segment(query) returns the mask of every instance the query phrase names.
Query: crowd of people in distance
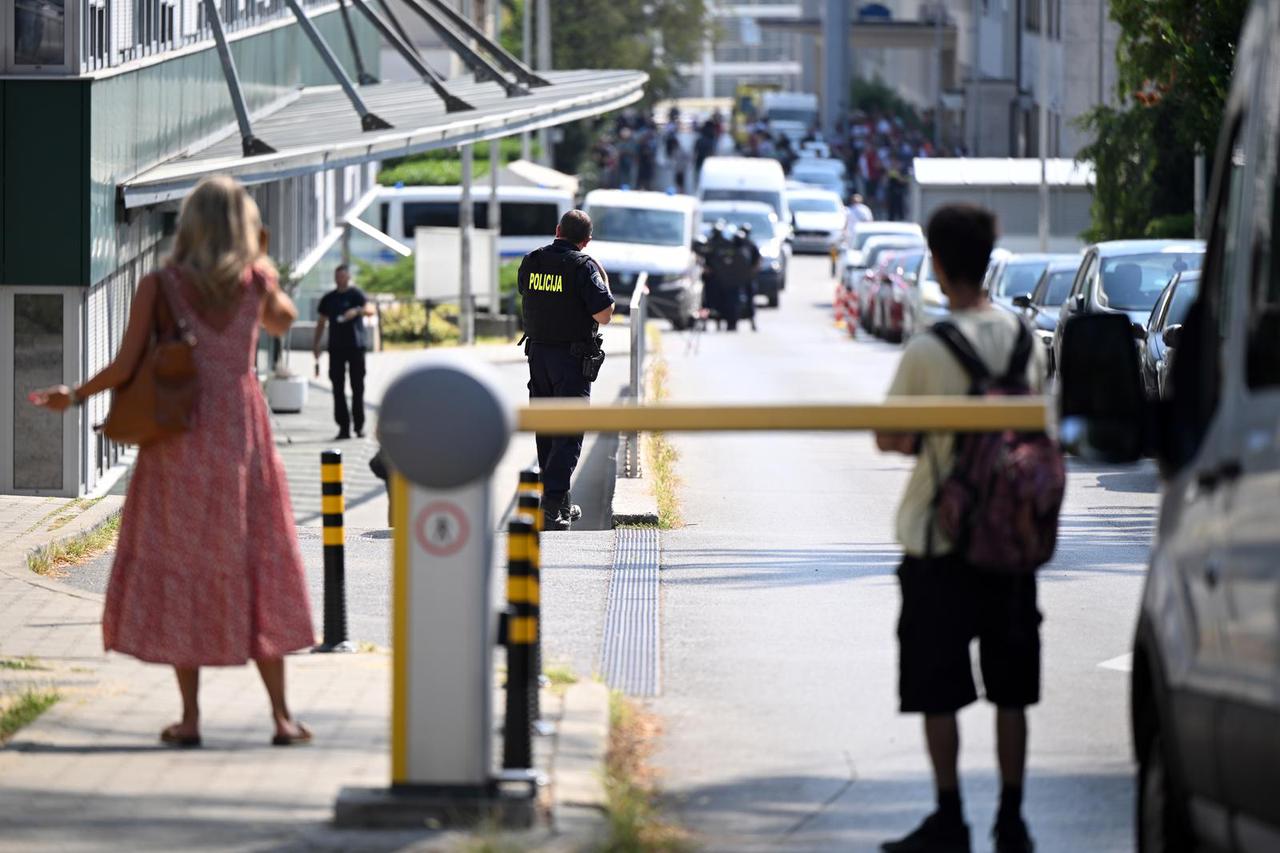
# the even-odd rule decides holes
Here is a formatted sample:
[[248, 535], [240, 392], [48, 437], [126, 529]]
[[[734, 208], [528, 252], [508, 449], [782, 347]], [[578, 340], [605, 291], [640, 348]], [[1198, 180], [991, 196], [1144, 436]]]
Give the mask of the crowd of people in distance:
[[841, 121], [835, 138], [824, 138], [816, 126], [798, 141], [774, 130], [766, 116], [752, 120], [735, 133], [732, 122], [718, 110], [705, 117], [684, 117], [673, 107], [662, 121], [640, 110], [621, 110], [597, 138], [591, 153], [600, 186], [692, 192], [694, 187], [686, 185], [690, 172], [696, 174], [706, 157], [732, 155], [778, 159], [788, 176], [807, 145], [820, 142], [825, 148], [820, 154], [843, 161], [850, 179], [850, 195], [859, 194], [877, 218], [899, 220], [907, 218], [908, 190], [914, 158], [964, 156], [963, 146], [934, 145], [930, 111], [907, 115], [876, 111], [854, 111]]

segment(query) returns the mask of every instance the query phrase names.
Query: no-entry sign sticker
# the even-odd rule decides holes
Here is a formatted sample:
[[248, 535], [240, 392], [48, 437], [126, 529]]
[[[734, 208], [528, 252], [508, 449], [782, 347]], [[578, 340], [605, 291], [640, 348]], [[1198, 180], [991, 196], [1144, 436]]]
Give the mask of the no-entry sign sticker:
[[446, 557], [454, 555], [461, 551], [467, 543], [470, 533], [470, 525], [464, 512], [456, 505], [447, 501], [439, 501], [428, 505], [419, 512], [415, 525], [415, 535], [420, 546], [429, 554], [439, 557]]

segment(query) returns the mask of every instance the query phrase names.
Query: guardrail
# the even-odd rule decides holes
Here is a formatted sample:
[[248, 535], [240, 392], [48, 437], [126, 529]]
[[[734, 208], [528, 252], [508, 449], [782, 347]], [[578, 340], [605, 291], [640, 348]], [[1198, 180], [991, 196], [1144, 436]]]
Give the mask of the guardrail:
[[[647, 354], [646, 322], [648, 314], [649, 290], [647, 285], [648, 273], [642, 271], [637, 278], [629, 303], [630, 344], [629, 355], [629, 382], [627, 398], [632, 405], [642, 404], [645, 398], [645, 365]], [[624, 475], [628, 478], [641, 477], [641, 457], [639, 447], [639, 432], [632, 431], [625, 434], [625, 456]]]

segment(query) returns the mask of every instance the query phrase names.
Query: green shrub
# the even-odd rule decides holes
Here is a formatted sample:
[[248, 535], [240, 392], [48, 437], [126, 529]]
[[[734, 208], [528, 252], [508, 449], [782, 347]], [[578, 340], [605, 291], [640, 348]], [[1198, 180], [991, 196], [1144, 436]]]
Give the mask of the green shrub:
[[382, 339], [386, 341], [400, 343], [424, 340], [424, 330], [426, 323], [426, 313], [424, 304], [416, 302], [402, 302], [385, 306], [380, 310]]
[[[384, 186], [393, 186], [399, 183], [409, 186], [450, 186], [460, 184], [462, 175], [460, 155], [455, 147], [430, 151], [410, 157], [386, 161], [378, 176], [379, 183]], [[474, 145], [473, 181], [488, 175], [489, 146], [485, 144]], [[520, 158], [520, 137], [507, 137], [500, 141], [500, 161], [505, 164]], [[538, 146], [534, 143], [531, 147], [531, 156], [537, 156]]]
[[411, 256], [388, 264], [373, 265], [363, 261], [357, 261], [359, 286], [366, 292], [391, 294], [402, 297], [413, 297], [415, 289], [415, 259]]

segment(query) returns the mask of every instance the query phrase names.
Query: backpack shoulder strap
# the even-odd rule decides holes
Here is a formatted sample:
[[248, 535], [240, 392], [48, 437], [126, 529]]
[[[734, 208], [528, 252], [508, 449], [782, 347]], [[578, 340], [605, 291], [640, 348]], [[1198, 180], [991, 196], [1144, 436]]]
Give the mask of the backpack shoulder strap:
[[932, 331], [960, 364], [971, 380], [971, 393], [975, 392], [983, 383], [990, 379], [990, 372], [969, 342], [955, 325], [948, 321], [942, 321], [932, 326]]
[[1019, 330], [1004, 378], [1005, 381], [1020, 384], [1025, 381], [1026, 372], [1032, 355], [1033, 339], [1025, 320], [1019, 318], [1018, 322]]

